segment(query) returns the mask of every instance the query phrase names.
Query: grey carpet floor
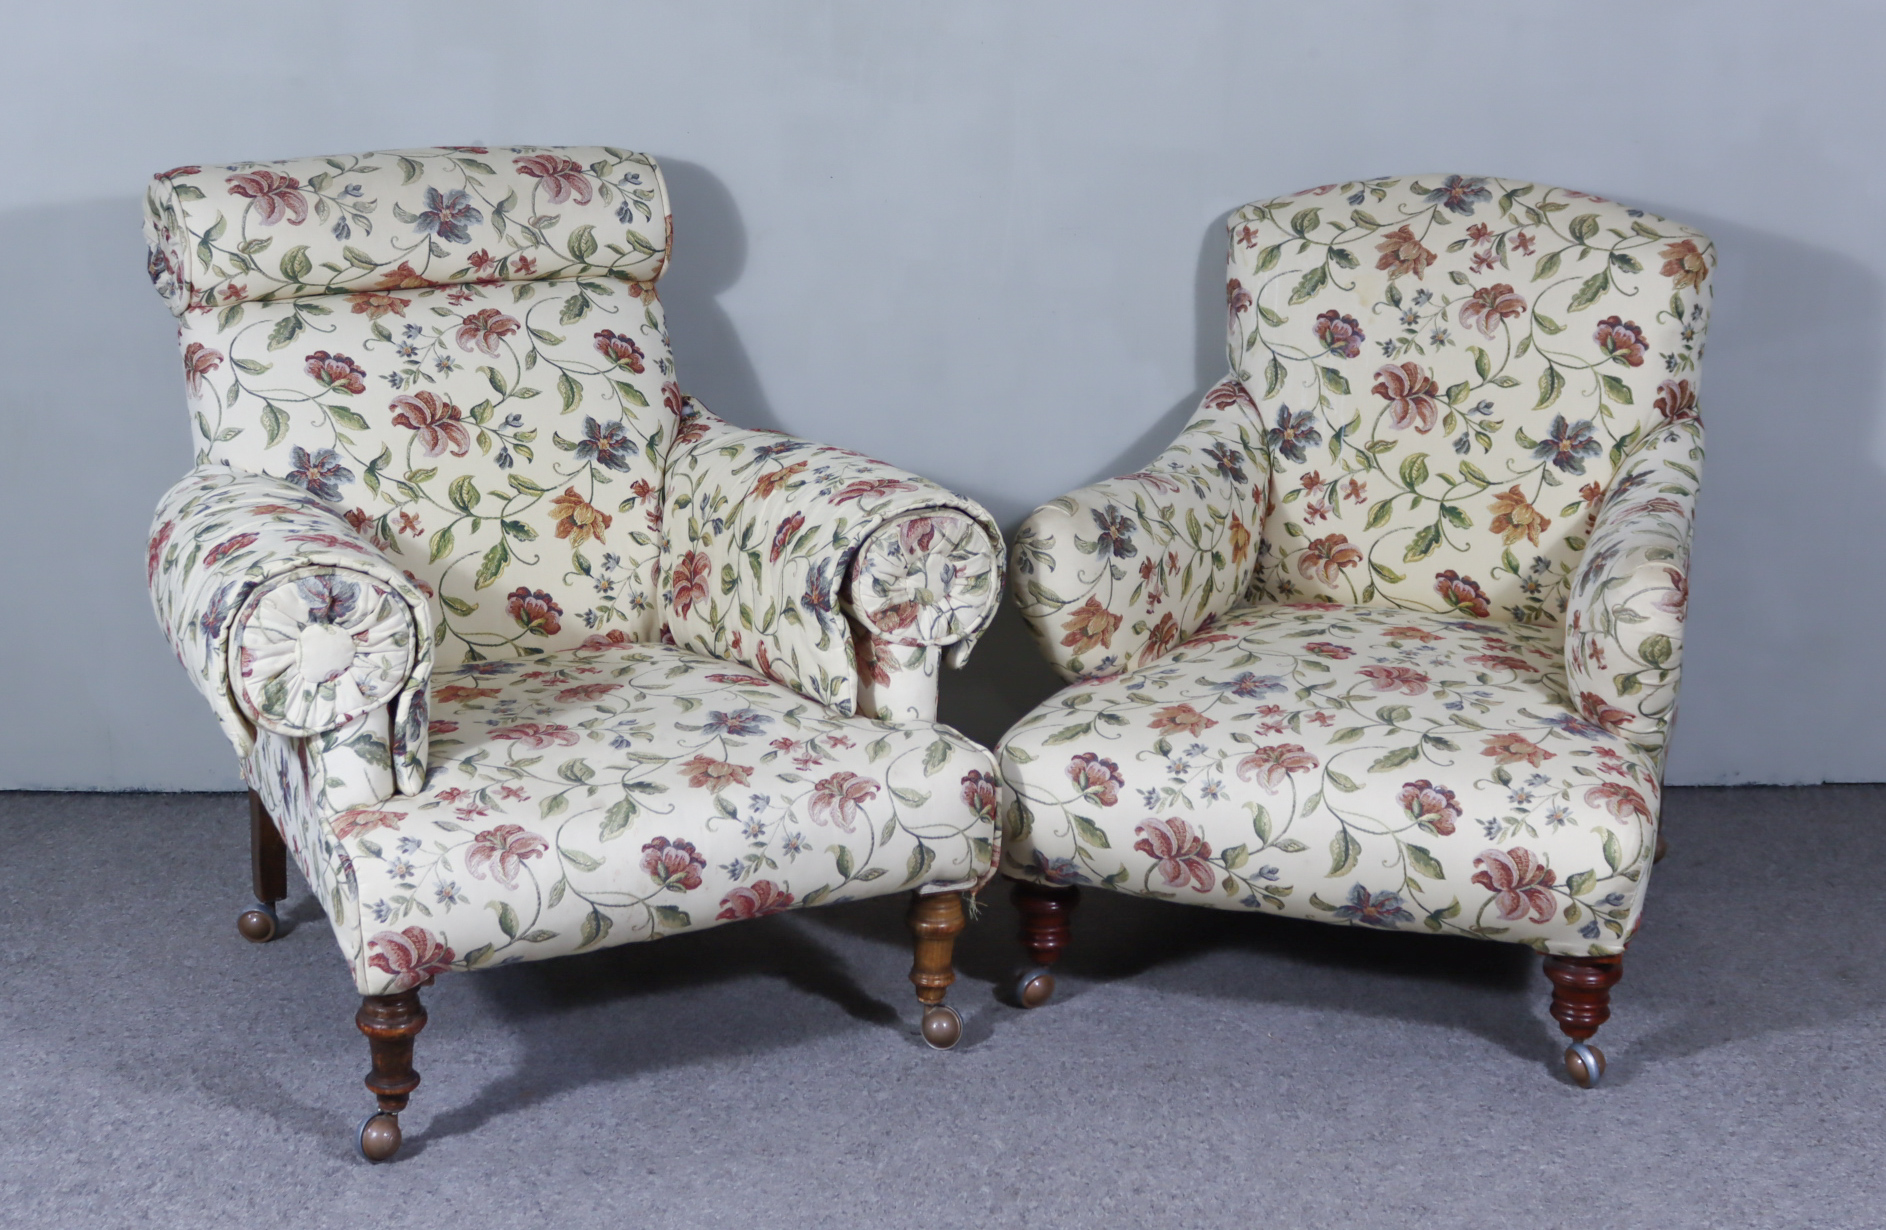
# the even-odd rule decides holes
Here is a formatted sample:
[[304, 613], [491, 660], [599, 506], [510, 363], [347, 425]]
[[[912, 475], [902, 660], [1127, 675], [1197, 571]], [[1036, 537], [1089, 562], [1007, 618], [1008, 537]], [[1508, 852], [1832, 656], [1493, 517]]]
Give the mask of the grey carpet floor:
[[827, 909], [597, 954], [442, 980], [432, 991], [405, 1151], [394, 1164], [371, 1168], [351, 1155], [350, 1131], [369, 1106], [351, 984], [317, 908], [291, 872], [290, 934], [261, 948], [242, 942], [232, 924], [246, 897], [246, 815], [238, 795], [0, 795], [0, 1223], [9, 1226], [895, 1227], [1046, 1226], [1478, 1227], [1875, 1226], [1885, 1225], [1886, 786], [1673, 790], [1666, 814], [1674, 854], [1657, 870], [1648, 913], [1601, 1040], [1612, 1062], [1605, 1086], [1585, 1093], [1563, 1079], [1537, 958], [1509, 946], [1357, 931], [1088, 895], [1053, 1005], [1025, 1013], [997, 994], [1016, 965], [1013, 911], [996, 892], [961, 944], [955, 1002], [969, 1022], [955, 1053], [932, 1053], [917, 1040], [900, 899]]

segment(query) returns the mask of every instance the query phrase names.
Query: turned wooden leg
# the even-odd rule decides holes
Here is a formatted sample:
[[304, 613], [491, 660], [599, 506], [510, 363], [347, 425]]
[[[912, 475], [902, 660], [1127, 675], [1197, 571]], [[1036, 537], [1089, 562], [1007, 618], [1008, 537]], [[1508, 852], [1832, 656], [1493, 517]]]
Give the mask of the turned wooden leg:
[[914, 937], [914, 962], [909, 976], [916, 989], [917, 998], [925, 1007], [922, 1024], [923, 1039], [936, 1049], [951, 1049], [961, 1037], [962, 1025], [960, 1014], [943, 1002], [949, 986], [954, 982], [953, 951], [955, 940], [966, 924], [961, 892], [949, 892], [926, 895], [914, 894], [907, 920]]
[[1071, 916], [1080, 899], [1079, 888], [1070, 886], [1047, 886], [1024, 880], [1014, 880], [1011, 898], [1020, 915], [1020, 940], [1034, 964], [1019, 977], [1015, 990], [1016, 999], [1023, 1007], [1034, 1008], [1047, 1003], [1056, 987], [1050, 968], [1071, 941]]
[[1554, 988], [1551, 1013], [1572, 1043], [1565, 1052], [1565, 1064], [1570, 1077], [1583, 1088], [1591, 1088], [1600, 1082], [1606, 1061], [1601, 1050], [1588, 1042], [1610, 1015], [1610, 990], [1620, 980], [1622, 956], [1580, 957], [1546, 955], [1543, 967]]
[[244, 938], [256, 943], [267, 943], [279, 933], [279, 922], [274, 903], [285, 898], [287, 849], [279, 831], [256, 792], [251, 789], [249, 793], [252, 870], [252, 885], [257, 905], [239, 916], [238, 929]]
[[1661, 863], [1669, 853], [1669, 843], [1660, 831], [1657, 838], [1653, 859], [1653, 863]]
[[372, 1067], [365, 1080], [366, 1088], [376, 1096], [379, 1108], [363, 1121], [356, 1141], [361, 1155], [371, 1162], [388, 1161], [397, 1151], [402, 1141], [397, 1114], [407, 1106], [410, 1095], [421, 1081], [412, 1063], [415, 1038], [427, 1023], [427, 1014], [416, 989], [390, 995], [363, 997], [355, 1024], [370, 1042]]

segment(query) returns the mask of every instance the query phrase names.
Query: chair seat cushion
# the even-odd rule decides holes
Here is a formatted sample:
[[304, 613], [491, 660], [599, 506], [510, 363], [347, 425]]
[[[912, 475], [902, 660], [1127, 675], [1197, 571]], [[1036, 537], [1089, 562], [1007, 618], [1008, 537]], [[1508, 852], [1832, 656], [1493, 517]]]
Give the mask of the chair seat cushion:
[[674, 648], [595, 636], [581, 649], [518, 661], [464, 663], [435, 680], [430, 770], [422, 793], [324, 816], [314, 804], [290, 740], [261, 741], [249, 775], [284, 825], [294, 857], [321, 895], [364, 995], [404, 990], [445, 969], [479, 968], [662, 936], [773, 912], [918, 888], [940, 891], [976, 885], [994, 858], [996, 798], [992, 755], [944, 726], [840, 717], [746, 668]]
[[1207, 628], [1146, 668], [1066, 689], [1009, 732], [998, 754], [1006, 788], [1004, 870], [1041, 882], [1093, 884], [1192, 903], [1376, 927], [1471, 935], [1527, 944], [1563, 955], [1618, 953], [1633, 930], [1655, 842], [1660, 777], [1654, 755], [1625, 738], [1632, 716], [1593, 700], [1582, 713], [1565, 696], [1561, 630], [1390, 609], [1310, 603], [1248, 607]]

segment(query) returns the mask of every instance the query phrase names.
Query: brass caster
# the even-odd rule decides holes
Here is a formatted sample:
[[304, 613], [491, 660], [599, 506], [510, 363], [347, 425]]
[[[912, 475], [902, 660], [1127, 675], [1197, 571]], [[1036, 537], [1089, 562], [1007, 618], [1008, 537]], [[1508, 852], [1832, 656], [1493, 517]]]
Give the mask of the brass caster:
[[357, 1150], [362, 1158], [371, 1163], [379, 1163], [392, 1159], [403, 1141], [397, 1115], [383, 1111], [376, 1111], [368, 1115], [361, 1123], [357, 1137]]
[[1022, 1008], [1031, 1009], [1043, 1006], [1052, 998], [1056, 985], [1054, 977], [1050, 970], [1044, 967], [1037, 967], [1025, 971], [1018, 977], [1014, 991], [1016, 1000]]
[[237, 923], [238, 932], [246, 939], [257, 944], [269, 942], [279, 934], [279, 919], [274, 907], [271, 903], [258, 902], [255, 907], [240, 914]]
[[1606, 1064], [1603, 1052], [1597, 1047], [1585, 1042], [1576, 1042], [1567, 1048], [1564, 1055], [1565, 1067], [1572, 1080], [1582, 1088], [1589, 1089], [1596, 1087], [1602, 1078]]
[[945, 1005], [937, 1005], [927, 1008], [922, 1018], [921, 1033], [925, 1042], [934, 1049], [945, 1050], [953, 1048], [960, 1039], [963, 1027], [961, 1015], [952, 1007]]

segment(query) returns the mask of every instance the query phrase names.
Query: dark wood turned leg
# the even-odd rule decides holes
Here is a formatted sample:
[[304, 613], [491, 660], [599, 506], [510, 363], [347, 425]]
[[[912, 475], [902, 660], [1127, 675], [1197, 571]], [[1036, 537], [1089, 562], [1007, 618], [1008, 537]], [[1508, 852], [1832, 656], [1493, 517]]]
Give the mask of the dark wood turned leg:
[[249, 793], [253, 889], [257, 902], [272, 904], [287, 897], [286, 867], [287, 863], [287, 847], [276, 825], [257, 793], [251, 789]]
[[1670, 846], [1663, 834], [1659, 831], [1652, 863], [1661, 863], [1669, 853]]
[[1564, 1055], [1568, 1072], [1579, 1085], [1589, 1088], [1597, 1084], [1604, 1070], [1604, 1053], [1588, 1041], [1610, 1017], [1610, 991], [1622, 977], [1622, 956], [1582, 957], [1546, 955], [1543, 967], [1554, 988], [1551, 1013], [1572, 1043]]
[[1080, 899], [1080, 889], [1070, 886], [1049, 886], [1023, 880], [1014, 880], [1011, 899], [1020, 914], [1020, 940], [1035, 964], [1046, 967], [1056, 962], [1071, 941], [1071, 916]]
[[949, 986], [954, 982], [953, 953], [955, 940], [966, 924], [962, 893], [956, 891], [926, 895], [913, 895], [907, 921], [914, 938], [914, 962], [909, 976], [916, 989], [917, 998], [925, 1007], [922, 1030], [925, 1041], [938, 1049], [949, 1049], [960, 1039], [962, 1025], [960, 1015], [943, 1003]]
[[1034, 966], [1023, 971], [1015, 983], [1013, 994], [1016, 1002], [1025, 1008], [1037, 1008], [1047, 1003], [1055, 991], [1055, 980], [1050, 968], [1071, 941], [1071, 916], [1080, 899], [1079, 888], [1042, 885], [1031, 881], [1015, 879], [1010, 898], [1020, 914], [1020, 939]]
[[358, 1146], [363, 1156], [374, 1162], [387, 1160], [398, 1150], [401, 1140], [397, 1118], [421, 1080], [412, 1063], [415, 1039], [427, 1022], [427, 1014], [416, 989], [390, 995], [363, 997], [355, 1025], [369, 1039], [372, 1065], [364, 1083], [377, 1100], [379, 1109], [361, 1125]]
[[256, 907], [244, 912], [238, 919], [238, 932], [253, 942], [264, 943], [276, 937], [280, 925], [273, 905], [287, 896], [286, 877], [287, 847], [279, 831], [256, 792], [249, 791], [252, 879]]

